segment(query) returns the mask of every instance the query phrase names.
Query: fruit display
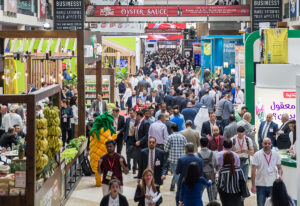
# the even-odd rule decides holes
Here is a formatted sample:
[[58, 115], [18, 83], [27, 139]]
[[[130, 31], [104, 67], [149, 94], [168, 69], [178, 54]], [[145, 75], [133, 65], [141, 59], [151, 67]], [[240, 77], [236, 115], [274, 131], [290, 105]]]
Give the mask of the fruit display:
[[59, 112], [60, 112], [58, 107], [53, 107], [53, 109], [51, 109], [48, 107], [46, 107], [43, 111], [44, 115], [47, 120], [48, 135], [47, 136], [48, 144], [49, 146], [46, 152], [46, 153], [51, 160], [60, 150], [62, 146], [62, 141], [60, 140], [61, 130], [60, 125], [60, 121]]
[[36, 129], [37, 127], [36, 135], [36, 171], [38, 175], [48, 163], [48, 157], [45, 153], [48, 147], [47, 134], [47, 120], [44, 118], [38, 118], [40, 119], [36, 119]]
[[109, 140], [114, 140], [118, 137], [117, 136], [116, 132], [113, 127], [114, 119], [113, 121], [113, 116], [107, 112], [105, 112], [105, 113], [96, 117], [93, 127], [90, 132], [91, 136], [90, 143], [90, 148], [89, 155], [90, 153], [91, 166], [92, 170], [95, 174], [96, 184], [99, 188], [102, 184], [101, 177], [99, 173], [97, 172], [98, 166], [98, 161], [100, 157], [107, 153], [105, 142]]

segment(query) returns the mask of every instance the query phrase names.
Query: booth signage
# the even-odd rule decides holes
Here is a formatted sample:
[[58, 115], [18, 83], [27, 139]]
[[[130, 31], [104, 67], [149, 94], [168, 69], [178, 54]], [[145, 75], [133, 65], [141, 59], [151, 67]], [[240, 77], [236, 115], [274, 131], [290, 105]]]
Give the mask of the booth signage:
[[290, 10], [290, 18], [295, 18], [297, 15], [297, 6], [298, 0], [290, 0], [290, 8], [289, 6]]
[[84, 4], [82, 0], [55, 0], [54, 3], [54, 29], [57, 30], [83, 30], [84, 28]]
[[38, 15], [39, 13], [38, 17], [42, 19], [46, 19], [47, 15], [47, 4], [46, 0], [39, 0], [38, 9]]
[[181, 34], [179, 35], [148, 35], [148, 40], [179, 40], [183, 39], [183, 35]]
[[112, 33], [110, 32], [127, 33], [144, 33], [145, 29], [145, 24], [141, 23], [133, 23], [135, 24], [129, 23], [97, 23], [99, 24], [94, 24], [96, 25], [95, 28], [91, 28], [91, 31], [96, 31], [105, 32]]
[[250, 16], [250, 9], [248, 5], [243, 5], [221, 6], [216, 5], [210, 6], [206, 5], [196, 6], [195, 5], [191, 6], [100, 6], [88, 5], [86, 8], [86, 15], [89, 17], [167, 17], [186, 16], [184, 17], [191, 16]]
[[148, 23], [148, 29], [186, 29], [186, 23]]
[[181, 29], [178, 29], [174, 28], [176, 29], [171, 28], [165, 29], [149, 29], [149, 28], [147, 29], [146, 27], [145, 32], [146, 33], [180, 33], [181, 31]]
[[277, 22], [282, 21], [282, 0], [271, 0], [273, 1], [267, 0], [252, 0], [252, 31], [260, 30], [259, 29], [259, 23], [264, 22], [270, 22], [270, 24], [271, 28], [275, 28]]

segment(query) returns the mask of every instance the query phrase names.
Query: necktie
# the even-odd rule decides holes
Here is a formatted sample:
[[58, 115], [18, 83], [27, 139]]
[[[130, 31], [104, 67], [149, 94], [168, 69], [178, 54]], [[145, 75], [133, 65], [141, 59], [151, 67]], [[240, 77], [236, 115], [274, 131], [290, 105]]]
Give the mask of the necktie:
[[153, 157], [153, 150], [149, 150], [151, 151], [150, 154], [150, 167], [152, 170], [153, 172], [154, 170]]
[[265, 138], [267, 134], [267, 130], [269, 126], [270, 123], [267, 123], [263, 131], [262, 136], [263, 134], [262, 138]]

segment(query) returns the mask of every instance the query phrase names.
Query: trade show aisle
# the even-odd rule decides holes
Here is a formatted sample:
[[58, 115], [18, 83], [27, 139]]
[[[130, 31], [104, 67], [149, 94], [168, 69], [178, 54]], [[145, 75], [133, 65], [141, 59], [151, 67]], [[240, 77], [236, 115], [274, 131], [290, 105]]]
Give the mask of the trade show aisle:
[[[90, 177], [83, 177], [71, 195], [65, 206], [80, 206], [84, 205], [95, 206], [99, 206], [101, 200], [103, 196], [101, 187], [95, 187], [95, 180], [94, 175]], [[135, 176], [131, 172], [127, 175], [123, 175], [124, 181], [123, 194], [126, 196], [130, 206], [137, 205], [133, 199], [135, 193], [136, 185], [136, 179], [132, 178]], [[172, 206], [176, 205], [175, 202], [175, 192], [169, 191], [169, 186], [171, 183], [172, 175], [171, 177], [170, 172], [166, 179], [162, 188], [163, 200], [162, 206], [167, 205]], [[245, 206], [256, 206], [256, 196], [252, 194], [250, 195], [252, 196], [246, 199]], [[208, 198], [206, 190], [203, 195], [203, 203], [206, 205], [208, 202]], [[248, 181], [249, 186], [250, 181]]]

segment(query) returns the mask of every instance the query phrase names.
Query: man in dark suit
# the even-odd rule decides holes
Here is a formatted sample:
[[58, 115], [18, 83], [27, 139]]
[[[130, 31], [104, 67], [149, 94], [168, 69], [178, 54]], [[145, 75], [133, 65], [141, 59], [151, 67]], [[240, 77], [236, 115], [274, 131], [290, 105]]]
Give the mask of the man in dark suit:
[[126, 104], [126, 105], [128, 108], [128, 109], [132, 108], [136, 105], [137, 101], [136, 91], [134, 89], [132, 92], [132, 96], [128, 97]]
[[158, 108], [158, 107], [161, 103], [161, 99], [159, 95], [157, 95], [157, 91], [155, 90], [153, 90], [151, 95], [148, 96], [146, 100], [150, 101], [153, 107], [154, 105], [156, 109], [157, 112]]
[[167, 106], [171, 106], [171, 108], [174, 104], [174, 101], [173, 96], [174, 92], [172, 89], [171, 92], [168, 92], [164, 99], [165, 102]]
[[194, 155], [194, 144], [192, 143], [187, 143], [185, 146], [186, 155], [179, 158], [177, 163], [176, 172], [177, 175], [181, 175], [179, 177], [176, 194], [176, 205], [178, 205], [179, 197], [179, 193], [182, 183], [183, 179], [186, 175], [187, 169], [189, 165], [192, 162], [197, 162], [200, 168], [200, 175], [203, 176], [203, 170], [202, 159], [197, 156]]
[[286, 113], [281, 116], [282, 125], [279, 129], [276, 134], [277, 138], [277, 145], [278, 149], [289, 149], [291, 144], [289, 136], [290, 130], [288, 123], [289, 121], [289, 115]]
[[141, 152], [141, 161], [140, 161], [138, 177], [140, 180], [142, 177], [142, 175], [145, 169], [148, 168], [152, 169], [154, 172], [154, 180], [155, 184], [159, 185], [163, 185], [163, 180], [165, 180], [167, 172], [166, 165], [165, 155], [164, 151], [156, 147], [156, 138], [154, 137], [149, 137], [148, 142], [148, 148], [143, 149]]
[[276, 146], [276, 133], [278, 129], [278, 125], [272, 121], [273, 119], [273, 115], [274, 114], [270, 113], [266, 116], [266, 121], [261, 122], [258, 132], [258, 137], [259, 149], [262, 149], [262, 142], [265, 137], [267, 137], [271, 139], [273, 147], [274, 146]]
[[211, 130], [213, 126], [218, 126], [220, 130], [220, 135], [223, 135], [222, 124], [222, 122], [218, 120], [216, 120], [215, 112], [214, 111], [210, 111], [209, 114], [209, 120], [204, 122], [203, 123], [201, 133], [202, 138], [203, 137], [207, 137], [208, 139], [211, 135], [212, 137], [212, 130]]
[[107, 111], [107, 106], [106, 101], [103, 100], [103, 95], [101, 91], [97, 96], [97, 99], [93, 101], [93, 102], [89, 110], [89, 117], [92, 117], [93, 116], [92, 113], [95, 113], [99, 115], [102, 114]]
[[[64, 98], [61, 102], [61, 108], [60, 112], [61, 118], [61, 126], [62, 136], [63, 146], [65, 146], [65, 143], [70, 141], [73, 138], [72, 135], [70, 120], [73, 116], [72, 108], [67, 105], [67, 100], [65, 99]], [[67, 135], [68, 133], [68, 137], [67, 139]]]
[[122, 149], [124, 140], [123, 139], [125, 127], [125, 120], [124, 116], [120, 115], [119, 114], [120, 109], [116, 107], [116, 108], [113, 109], [114, 122], [114, 126], [113, 124], [115, 130], [118, 135], [117, 134], [117, 139], [115, 140], [117, 144], [117, 153], [121, 154]]
[[132, 156], [132, 151], [134, 146], [135, 148], [135, 138], [134, 133], [136, 121], [136, 114], [134, 109], [130, 107], [129, 112], [129, 117], [127, 117], [125, 123], [124, 136], [124, 140], [126, 143], [126, 148], [127, 162], [129, 170], [131, 170], [131, 158], [133, 161], [133, 165], [132, 170], [133, 168], [133, 173], [134, 175], [137, 167], [137, 161]]
[[180, 86], [181, 82], [181, 78], [179, 73], [177, 73], [173, 78], [173, 82], [172, 80], [175, 89], [176, 89]]

